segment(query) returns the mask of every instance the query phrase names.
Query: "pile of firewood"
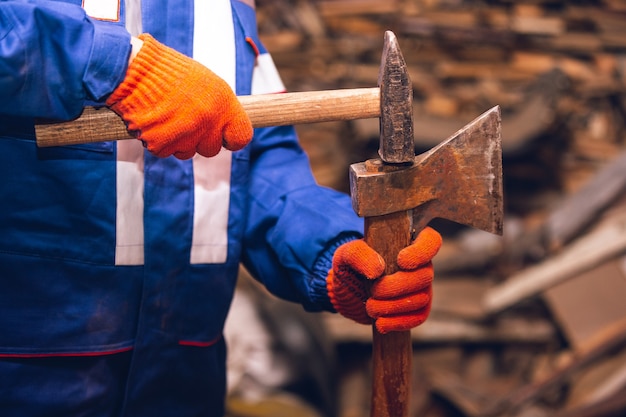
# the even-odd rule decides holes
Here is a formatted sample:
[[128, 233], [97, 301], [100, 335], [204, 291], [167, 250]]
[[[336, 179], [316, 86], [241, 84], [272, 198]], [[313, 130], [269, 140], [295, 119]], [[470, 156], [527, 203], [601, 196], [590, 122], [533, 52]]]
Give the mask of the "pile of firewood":
[[[497, 237], [442, 222], [433, 223], [444, 235], [444, 247], [435, 260], [437, 275], [433, 311], [430, 320], [412, 333], [415, 344], [415, 368], [411, 416], [615, 416], [626, 415], [626, 218], [624, 214], [626, 182], [626, 0], [593, 1], [327, 0], [257, 0], [261, 39], [271, 53], [289, 91], [302, 91], [376, 86], [384, 30], [395, 31], [414, 84], [416, 151], [426, 151], [496, 104], [502, 107], [505, 199], [505, 236]], [[378, 145], [378, 120], [363, 120], [297, 126], [319, 182], [347, 192], [348, 164], [373, 157]], [[339, 355], [338, 417], [364, 416], [369, 406], [369, 356], [370, 330], [335, 315], [322, 316]]]

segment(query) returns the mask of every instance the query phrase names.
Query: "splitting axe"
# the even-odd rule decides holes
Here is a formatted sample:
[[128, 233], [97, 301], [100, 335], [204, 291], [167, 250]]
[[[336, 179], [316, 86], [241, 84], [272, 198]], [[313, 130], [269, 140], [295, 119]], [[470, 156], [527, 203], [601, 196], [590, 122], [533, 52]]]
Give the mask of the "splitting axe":
[[[386, 260], [386, 275], [397, 271], [396, 259], [399, 251], [410, 244], [417, 234], [434, 218], [442, 218], [497, 234], [502, 234], [503, 210], [501, 131], [500, 109], [497, 105], [430, 150], [416, 157], [413, 130], [412, 99], [413, 90], [407, 67], [394, 34], [388, 30], [385, 37], [377, 87], [373, 88], [278, 94], [239, 97], [254, 126], [259, 127], [380, 117], [380, 158], [350, 165], [350, 185], [353, 208], [358, 215], [364, 218], [366, 242]], [[371, 412], [372, 417], [408, 417], [409, 407], [412, 346], [410, 331], [380, 334], [373, 325], [373, 376]], [[133, 138], [120, 118], [108, 109], [87, 108], [75, 121], [35, 126], [38, 146], [54, 146]]]

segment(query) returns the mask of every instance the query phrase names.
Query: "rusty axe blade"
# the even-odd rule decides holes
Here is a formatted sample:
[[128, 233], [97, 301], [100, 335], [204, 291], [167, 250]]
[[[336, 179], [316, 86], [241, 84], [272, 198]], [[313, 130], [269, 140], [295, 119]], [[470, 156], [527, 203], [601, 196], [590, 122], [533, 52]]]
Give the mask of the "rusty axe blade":
[[381, 160], [372, 160], [350, 166], [352, 202], [355, 212], [362, 217], [376, 216], [413, 209], [414, 229], [419, 232], [432, 218], [442, 218], [496, 234], [502, 234], [503, 212], [501, 127], [500, 108], [496, 105], [434, 148], [414, 158], [414, 164], [404, 169], [384, 170]]

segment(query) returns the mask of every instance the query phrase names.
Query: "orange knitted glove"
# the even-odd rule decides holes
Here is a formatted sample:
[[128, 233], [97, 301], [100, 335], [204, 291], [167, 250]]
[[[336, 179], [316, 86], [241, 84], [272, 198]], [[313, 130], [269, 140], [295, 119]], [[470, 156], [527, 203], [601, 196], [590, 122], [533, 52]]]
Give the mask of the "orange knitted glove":
[[147, 33], [139, 36], [144, 44], [129, 66], [124, 80], [109, 97], [105, 103], [127, 123], [127, 128], [141, 140], [150, 152], [159, 157], [175, 156], [180, 159], [190, 159], [196, 152], [207, 157], [215, 156], [223, 146], [230, 150], [239, 150], [249, 143], [253, 134], [251, 122], [229, 85], [214, 73], [196, 61], [160, 43]]
[[399, 270], [395, 273], [383, 276], [385, 267], [383, 258], [362, 240], [351, 241], [339, 247], [333, 256], [333, 266], [327, 277], [327, 289], [333, 307], [341, 314], [359, 323], [370, 324], [374, 319], [377, 330], [381, 333], [408, 330], [423, 323], [429, 315], [432, 299], [432, 283], [434, 272], [431, 260], [437, 253], [442, 243], [441, 235], [433, 229], [428, 227], [422, 231], [411, 245], [399, 252], [397, 260]]

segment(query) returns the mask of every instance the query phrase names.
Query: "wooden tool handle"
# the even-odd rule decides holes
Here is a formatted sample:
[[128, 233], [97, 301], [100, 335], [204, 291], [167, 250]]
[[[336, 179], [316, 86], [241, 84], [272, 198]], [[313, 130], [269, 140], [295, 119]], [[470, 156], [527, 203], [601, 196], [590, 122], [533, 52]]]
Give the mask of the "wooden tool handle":
[[[373, 377], [371, 413], [371, 417], [407, 417], [409, 410], [409, 401], [411, 389], [410, 379], [411, 375], [412, 345], [409, 331], [393, 332], [384, 335], [379, 333], [374, 326], [373, 333]], [[409, 211], [403, 211], [382, 216], [370, 217], [365, 217], [365, 241], [383, 257], [386, 263], [385, 275], [397, 272], [397, 256], [401, 249], [409, 245], [411, 241], [411, 233], [412, 219]]]
[[[380, 88], [368, 88], [256, 95], [238, 97], [255, 128], [273, 126], [291, 125], [329, 121], [348, 120], [380, 117]], [[134, 138], [127, 130], [123, 121], [117, 114], [104, 107], [99, 109], [87, 107], [79, 118], [68, 122], [36, 125], [36, 135], [38, 147], [70, 145]]]
[[371, 118], [380, 117], [380, 88], [369, 88], [335, 90], [242, 96], [238, 97], [255, 128], [260, 127], [291, 125], [331, 121]]

